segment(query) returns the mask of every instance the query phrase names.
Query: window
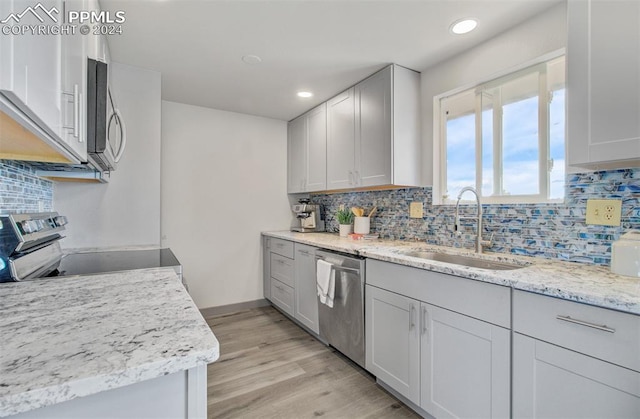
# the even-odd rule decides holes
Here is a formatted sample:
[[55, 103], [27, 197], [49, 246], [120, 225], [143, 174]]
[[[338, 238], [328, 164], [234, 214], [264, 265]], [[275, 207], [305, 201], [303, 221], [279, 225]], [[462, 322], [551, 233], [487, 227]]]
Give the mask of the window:
[[461, 188], [468, 186], [474, 186], [485, 203], [554, 202], [564, 200], [565, 150], [565, 61], [563, 56], [527, 68], [469, 89], [439, 98], [440, 170], [437, 174], [439, 190], [434, 195], [434, 202], [447, 204], [455, 201]]

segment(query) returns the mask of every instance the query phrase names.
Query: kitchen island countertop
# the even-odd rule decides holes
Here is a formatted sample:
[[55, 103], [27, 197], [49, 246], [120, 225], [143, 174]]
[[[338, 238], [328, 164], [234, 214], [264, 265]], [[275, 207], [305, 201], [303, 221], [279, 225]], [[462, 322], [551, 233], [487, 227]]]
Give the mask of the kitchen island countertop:
[[173, 269], [158, 268], [98, 275], [49, 278], [13, 283], [0, 284], [0, 337], [0, 417], [16, 414], [200, 366], [213, 362], [219, 357], [219, 343], [181, 283]]
[[[472, 250], [430, 245], [423, 242], [380, 240], [354, 240], [329, 233], [299, 233], [287, 231], [263, 232], [265, 236], [288, 240], [322, 248], [404, 265], [510, 287], [517, 289], [640, 315], [640, 278], [613, 274], [608, 267], [497, 253], [486, 253], [478, 256]], [[527, 266], [513, 270], [488, 270], [434, 261], [406, 255], [409, 251], [432, 251], [478, 257], [494, 261], [501, 261], [521, 264]]]

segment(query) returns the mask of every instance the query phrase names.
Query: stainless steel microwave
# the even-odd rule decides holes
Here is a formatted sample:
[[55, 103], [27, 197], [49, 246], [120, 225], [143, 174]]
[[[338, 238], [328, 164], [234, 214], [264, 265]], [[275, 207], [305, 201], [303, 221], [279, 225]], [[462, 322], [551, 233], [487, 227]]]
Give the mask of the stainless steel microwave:
[[100, 61], [88, 59], [87, 98], [87, 147], [88, 159], [98, 168], [103, 171], [111, 171], [115, 169], [123, 154], [126, 146], [126, 128], [120, 112], [117, 107], [110, 88], [108, 65]]

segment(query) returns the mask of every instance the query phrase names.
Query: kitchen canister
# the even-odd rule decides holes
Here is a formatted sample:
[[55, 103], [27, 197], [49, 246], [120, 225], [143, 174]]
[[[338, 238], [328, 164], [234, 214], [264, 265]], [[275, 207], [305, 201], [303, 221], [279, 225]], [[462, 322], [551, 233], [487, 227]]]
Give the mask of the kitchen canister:
[[612, 272], [617, 274], [635, 277], [640, 277], [640, 230], [632, 230], [622, 235], [619, 240], [613, 242], [612, 246], [611, 269]]
[[369, 234], [370, 232], [370, 218], [368, 217], [355, 217], [354, 222], [354, 233], [359, 234]]

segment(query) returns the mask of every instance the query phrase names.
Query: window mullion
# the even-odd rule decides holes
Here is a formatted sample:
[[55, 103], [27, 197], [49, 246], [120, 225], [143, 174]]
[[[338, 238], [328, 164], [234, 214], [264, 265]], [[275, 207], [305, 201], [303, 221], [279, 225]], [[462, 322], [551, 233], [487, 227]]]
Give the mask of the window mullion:
[[476, 165], [475, 184], [475, 188], [478, 194], [482, 195], [482, 124], [482, 91], [476, 92], [475, 108], [475, 155]]
[[502, 142], [503, 138], [502, 131], [502, 119], [503, 115], [502, 108], [502, 98], [501, 89], [497, 89], [494, 99], [493, 126], [493, 169], [494, 173], [493, 180], [493, 185], [494, 195], [498, 195], [502, 196], [504, 192], [503, 187], [503, 169]]
[[539, 74], [539, 96], [538, 100], [539, 128], [539, 175], [540, 195], [542, 199], [548, 199], [550, 190], [549, 167], [549, 161], [550, 157], [549, 148], [549, 93], [547, 87], [547, 75], [545, 70], [541, 70]]

